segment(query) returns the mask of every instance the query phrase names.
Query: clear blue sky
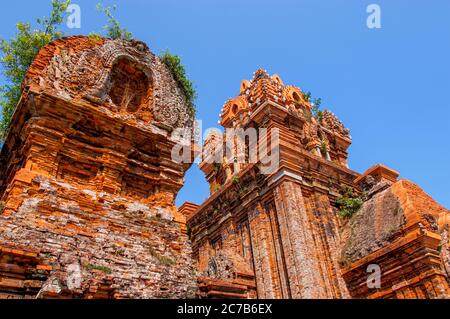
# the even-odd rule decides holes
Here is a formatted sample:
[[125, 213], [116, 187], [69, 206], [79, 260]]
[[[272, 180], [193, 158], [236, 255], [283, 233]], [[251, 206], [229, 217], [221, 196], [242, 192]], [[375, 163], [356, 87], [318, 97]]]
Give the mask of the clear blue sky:
[[[155, 53], [166, 48], [182, 57], [190, 78], [195, 82], [199, 96], [197, 103], [199, 119], [203, 120], [204, 127], [217, 126], [218, 114], [225, 100], [237, 95], [241, 79], [249, 79], [257, 68], [262, 67], [270, 73], [278, 73], [285, 83], [296, 85], [323, 99], [325, 107], [330, 109], [350, 128], [353, 139], [349, 158], [350, 168], [361, 173], [376, 163], [382, 163], [400, 172], [402, 177], [417, 183], [440, 203], [450, 209], [450, 104], [448, 96], [450, 92], [450, 0], [386, 0], [382, 1], [332, 0], [287, 1], [249, 0], [157, 0], [103, 1], [106, 6], [117, 2], [119, 20], [139, 39], [145, 41]], [[3, 2], [0, 14], [0, 36], [7, 39], [14, 34], [14, 25], [19, 20], [30, 21], [49, 12], [49, 0], [20, 1]], [[201, 203], [208, 195], [208, 187], [202, 174], [195, 165], [186, 175], [186, 183], [177, 200], [179, 206], [186, 200]], [[65, 30], [67, 34], [85, 34], [100, 30], [105, 19], [95, 11], [96, 0], [72, 0], [82, 8], [82, 28], [78, 30]], [[380, 4], [382, 12], [382, 29], [368, 29], [366, 25], [366, 7], [371, 3]]]

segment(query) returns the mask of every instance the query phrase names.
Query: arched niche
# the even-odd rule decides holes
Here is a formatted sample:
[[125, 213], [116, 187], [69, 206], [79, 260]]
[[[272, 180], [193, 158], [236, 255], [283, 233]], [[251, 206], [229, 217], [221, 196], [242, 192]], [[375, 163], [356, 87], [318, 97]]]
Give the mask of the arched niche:
[[153, 85], [151, 76], [149, 71], [144, 69], [141, 65], [126, 57], [120, 57], [114, 62], [109, 75], [109, 80], [107, 94], [115, 109], [121, 112], [134, 113], [138, 112], [144, 109], [148, 110], [153, 103]]

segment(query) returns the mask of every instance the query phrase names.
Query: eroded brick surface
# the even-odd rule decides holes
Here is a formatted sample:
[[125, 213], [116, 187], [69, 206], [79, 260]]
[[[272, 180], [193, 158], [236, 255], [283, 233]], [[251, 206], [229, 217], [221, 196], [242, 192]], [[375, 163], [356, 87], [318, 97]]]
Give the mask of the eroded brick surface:
[[[368, 192], [369, 198], [361, 209], [349, 222], [344, 228], [342, 239], [342, 255], [343, 275], [348, 284], [350, 292], [353, 297], [378, 298], [450, 298], [449, 277], [449, 261], [448, 256], [449, 248], [448, 233], [449, 211], [437, 203], [414, 183], [404, 180], [386, 182], [379, 179]], [[368, 277], [367, 268], [371, 265], [377, 265], [381, 268], [380, 287], [375, 289], [368, 289], [367, 281]]]
[[[278, 75], [269, 76], [264, 70], [257, 70], [252, 81], [243, 81], [239, 96], [226, 102], [221, 115], [221, 124], [226, 128], [256, 128], [279, 129], [280, 160], [277, 171], [266, 175], [260, 171], [260, 163], [234, 161], [245, 152], [244, 158], [248, 158], [248, 150], [262, 145], [246, 145], [245, 149], [236, 149], [231, 158], [224, 158], [220, 165], [214, 164], [208, 160], [211, 153], [225, 147], [226, 138], [214, 133], [206, 139], [203, 161], [200, 165], [211, 185], [211, 197], [188, 218], [194, 254], [200, 271], [205, 271], [211, 261], [220, 256], [231, 260], [239, 257], [253, 273], [258, 298], [344, 298], [349, 296], [345, 283], [340, 275], [339, 258], [339, 221], [334, 203], [342, 185], [352, 186], [358, 174], [347, 168], [347, 148], [351, 143], [349, 132], [331, 112], [325, 112], [321, 123], [311, 115], [311, 106], [299, 88], [284, 85]], [[230, 280], [222, 274], [221, 280]]]
[[[187, 218], [197, 267], [204, 275], [202, 283], [208, 282], [208, 277], [216, 280], [213, 284], [201, 284], [202, 297], [228, 291], [237, 276], [232, 260], [241, 260], [250, 271], [256, 287], [256, 297], [264, 298], [448, 298], [450, 273], [448, 231], [450, 212], [437, 204], [416, 185], [406, 180], [397, 181], [398, 173], [382, 165], [376, 165], [361, 175], [347, 168], [347, 149], [351, 142], [349, 131], [330, 111], [324, 111], [318, 119], [311, 116], [312, 105], [304, 98], [300, 89], [293, 86], [285, 86], [277, 75], [269, 76], [264, 70], [257, 70], [252, 80], [242, 82], [239, 96], [227, 101], [223, 107], [220, 122], [226, 128], [279, 128], [280, 161], [277, 171], [267, 174], [261, 170], [262, 162], [250, 162], [249, 150], [257, 148], [262, 142], [246, 142], [244, 147], [233, 149], [231, 155], [214, 164], [211, 159], [226, 146], [227, 134], [212, 133], [206, 138], [201, 166], [210, 184], [211, 196]], [[348, 186], [365, 200], [361, 210], [349, 220], [339, 217], [336, 200]], [[369, 276], [373, 274], [368, 266], [378, 265], [381, 270], [381, 287], [367, 285]], [[210, 269], [218, 258], [228, 271], [210, 273]]]
[[[0, 284], [0, 292], [7, 294], [45, 298], [186, 298], [195, 296], [196, 278], [191, 256], [191, 247], [186, 234], [185, 218], [176, 211], [174, 199], [183, 182], [183, 175], [188, 166], [174, 162], [170, 155], [175, 141], [171, 136], [171, 131], [178, 126], [192, 127], [192, 117], [183, 95], [166, 67], [149, 50], [144, 43], [130, 41], [97, 40], [87, 37], [68, 37], [50, 44], [41, 51], [30, 69], [24, 84], [23, 97], [14, 116], [2, 154], [1, 194], [4, 208], [0, 217], [0, 245], [23, 251], [33, 251], [33, 260], [23, 266], [26, 272], [32, 273], [42, 265], [49, 266], [34, 290], [20, 288], [21, 282], [14, 288]], [[15, 269], [4, 266], [0, 275], [2, 283], [16, 279]], [[27, 281], [29, 276], [23, 275], [18, 280]], [[0, 259], [9, 258], [3, 251]]]
[[[178, 140], [170, 135], [177, 126], [192, 129], [193, 115], [183, 95], [166, 66], [141, 42], [100, 39], [89, 37], [69, 37], [54, 42], [43, 48], [30, 68], [23, 86], [23, 95], [13, 119], [0, 160], [0, 298], [372, 298], [448, 298], [450, 270], [449, 231], [449, 211], [435, 202], [416, 185], [406, 180], [398, 180], [399, 173], [378, 164], [361, 175], [347, 167], [347, 149], [351, 143], [349, 132], [333, 113], [325, 110], [319, 118], [312, 117], [312, 106], [298, 87], [284, 85], [280, 77], [257, 69], [252, 80], [242, 82], [239, 95], [225, 103], [219, 122], [226, 128], [279, 129], [280, 156], [277, 169], [269, 173], [263, 171], [261, 162], [250, 162], [249, 149], [271, 149], [274, 145], [262, 146], [261, 139], [232, 150], [232, 156], [220, 158], [218, 163], [209, 162], [208, 152], [225, 148], [226, 137], [214, 132], [207, 137], [200, 167], [210, 184], [211, 196], [200, 206], [188, 202], [177, 210], [174, 201], [189, 165], [175, 162], [170, 154]], [[349, 219], [339, 218], [336, 200], [348, 186], [365, 200], [360, 210]], [[367, 285], [370, 264], [381, 268], [381, 286], [373, 288]]]

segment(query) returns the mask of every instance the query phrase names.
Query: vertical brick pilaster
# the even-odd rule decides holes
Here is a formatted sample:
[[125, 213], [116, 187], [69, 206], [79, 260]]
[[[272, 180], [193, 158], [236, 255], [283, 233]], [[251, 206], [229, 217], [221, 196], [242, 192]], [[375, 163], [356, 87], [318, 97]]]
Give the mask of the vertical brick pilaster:
[[283, 181], [274, 189], [278, 220], [282, 241], [282, 245], [285, 258], [287, 273], [290, 284], [291, 296], [294, 298], [325, 298], [329, 297], [326, 292], [321, 279], [321, 271], [318, 261], [318, 254], [312, 234], [311, 223], [307, 215], [300, 186], [290, 181]]

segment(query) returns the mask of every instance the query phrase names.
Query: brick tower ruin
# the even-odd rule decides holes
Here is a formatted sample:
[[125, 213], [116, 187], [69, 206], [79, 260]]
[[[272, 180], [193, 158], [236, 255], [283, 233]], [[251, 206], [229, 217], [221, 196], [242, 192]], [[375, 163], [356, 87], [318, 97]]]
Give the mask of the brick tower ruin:
[[[259, 149], [264, 138], [251, 142], [245, 134], [244, 147], [235, 147], [228, 153], [222, 151], [229, 148], [227, 133], [212, 133], [206, 138], [200, 167], [210, 184], [211, 195], [200, 207], [186, 203], [180, 212], [188, 216], [188, 226], [193, 246], [193, 252], [200, 274], [199, 283], [200, 297], [278, 298], [449, 298], [450, 265], [448, 235], [449, 211], [438, 204], [413, 183], [405, 180], [397, 180], [399, 174], [385, 166], [377, 165], [361, 175], [349, 169], [347, 163], [347, 149], [351, 143], [349, 132], [333, 113], [325, 111], [317, 118], [312, 115], [312, 106], [298, 87], [284, 85], [278, 75], [269, 76], [264, 70], [257, 70], [252, 81], [243, 80], [238, 97], [226, 101], [219, 121], [224, 128], [244, 129], [255, 128], [259, 133], [262, 128], [279, 130], [279, 166], [272, 173], [261, 173], [262, 161], [249, 162], [249, 150]], [[339, 207], [337, 201], [346, 189], [350, 189], [365, 201], [360, 208], [350, 219], [338, 217]], [[374, 287], [367, 284], [372, 266], [380, 268], [380, 283]], [[210, 158], [224, 153], [228, 154], [216, 162]], [[275, 145], [264, 146], [274, 152]]]
[[3, 207], [0, 216], [0, 298], [189, 298], [195, 295], [196, 281], [191, 259], [191, 247], [186, 234], [185, 217], [175, 209], [174, 198], [183, 184], [183, 176], [189, 165], [175, 163], [171, 158], [171, 151], [175, 142], [171, 137], [172, 129], [179, 127], [192, 127], [193, 115], [182, 93], [167, 67], [142, 42], [102, 39], [91, 37], [67, 37], [49, 44], [41, 50], [29, 70], [24, 83], [22, 97], [13, 118], [1, 156], [0, 194]]
[[[411, 182], [400, 179], [398, 173], [382, 165], [376, 165], [360, 175], [347, 166], [347, 150], [351, 143], [350, 131], [328, 110], [314, 117], [311, 104], [298, 87], [284, 85], [280, 77], [258, 69], [251, 81], [242, 81], [239, 95], [225, 103], [220, 120], [222, 127], [248, 132], [253, 128], [256, 135], [244, 134], [243, 145], [227, 144], [240, 138], [229, 131], [211, 133], [205, 141], [200, 166], [210, 184], [211, 196], [200, 206], [186, 202], [177, 212], [174, 202], [190, 164], [180, 163], [171, 156], [175, 146], [180, 147], [180, 138], [172, 133], [178, 128], [193, 129], [193, 112], [167, 66], [141, 42], [67, 36], [50, 44], [41, 50], [27, 73], [20, 102], [13, 116], [0, 161], [0, 298], [374, 298], [450, 298], [449, 212]], [[350, 217], [343, 218], [340, 200], [348, 192], [363, 203]], [[379, 282], [369, 286], [369, 278], [378, 271]], [[275, 165], [266, 167], [275, 154]], [[254, 149], [259, 156], [253, 159]]]

